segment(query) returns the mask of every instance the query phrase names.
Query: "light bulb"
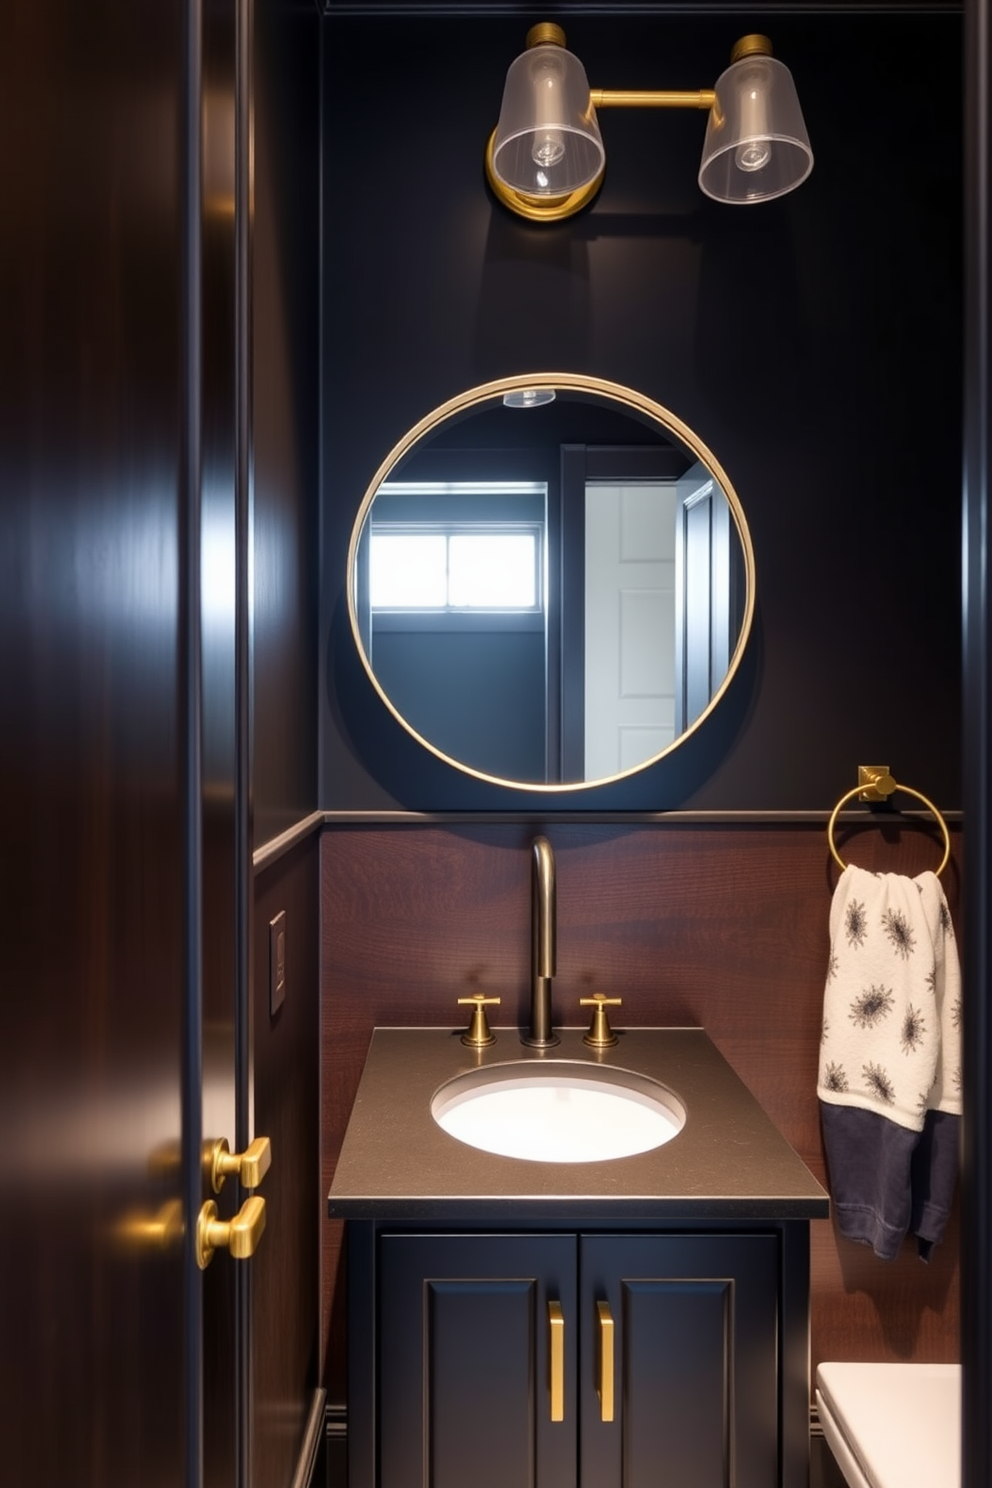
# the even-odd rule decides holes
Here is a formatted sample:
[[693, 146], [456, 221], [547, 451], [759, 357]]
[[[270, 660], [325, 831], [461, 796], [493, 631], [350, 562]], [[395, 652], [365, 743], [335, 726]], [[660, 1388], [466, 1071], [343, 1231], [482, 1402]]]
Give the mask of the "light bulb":
[[531, 158], [538, 167], [545, 170], [552, 168], [565, 157], [565, 133], [558, 127], [563, 115], [561, 63], [553, 48], [542, 48], [540, 57], [536, 56], [533, 76], [536, 123], [531, 146]]
[[766, 140], [754, 140], [738, 147], [735, 153], [735, 163], [740, 170], [746, 172], [754, 172], [763, 168], [771, 158], [771, 143]]
[[741, 79], [740, 108], [740, 131], [742, 142], [735, 151], [735, 162], [740, 171], [755, 172], [767, 165], [772, 153], [771, 141], [766, 137], [768, 128], [767, 89], [770, 84], [769, 69], [757, 60], [746, 69]]
[[556, 393], [553, 388], [527, 388], [508, 391], [503, 396], [504, 407], [512, 408], [529, 408], [541, 406], [555, 401]]
[[562, 131], [554, 129], [547, 129], [535, 134], [531, 150], [531, 156], [535, 164], [542, 168], [547, 169], [557, 164], [565, 156], [565, 144]]

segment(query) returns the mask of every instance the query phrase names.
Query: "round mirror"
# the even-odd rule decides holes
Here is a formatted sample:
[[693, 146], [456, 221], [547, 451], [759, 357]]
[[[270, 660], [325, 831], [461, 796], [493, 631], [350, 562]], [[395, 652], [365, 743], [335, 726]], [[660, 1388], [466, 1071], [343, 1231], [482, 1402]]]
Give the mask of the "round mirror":
[[387, 708], [420, 743], [451, 765], [494, 783], [554, 792], [603, 784], [650, 765], [684, 740], [711, 713], [737, 667], [750, 629], [754, 604], [754, 555], [740, 502], [715, 457], [689, 428], [660, 405], [625, 387], [576, 375], [544, 373], [510, 378], [469, 390], [429, 414], [396, 445], [374, 476], [358, 511], [347, 559], [351, 626], [366, 670]]

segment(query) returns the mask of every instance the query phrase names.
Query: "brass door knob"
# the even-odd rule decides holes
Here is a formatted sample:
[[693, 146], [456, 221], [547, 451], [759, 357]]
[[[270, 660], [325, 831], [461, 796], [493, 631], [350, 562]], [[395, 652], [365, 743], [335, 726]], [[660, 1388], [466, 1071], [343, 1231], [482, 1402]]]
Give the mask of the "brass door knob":
[[211, 1200], [206, 1201], [199, 1212], [196, 1229], [196, 1258], [199, 1269], [206, 1269], [217, 1249], [227, 1249], [234, 1259], [245, 1259], [254, 1254], [265, 1228], [266, 1220], [265, 1199], [253, 1194], [246, 1200], [237, 1214], [229, 1221], [219, 1220], [216, 1202]]
[[271, 1165], [271, 1145], [268, 1137], [264, 1136], [255, 1139], [242, 1154], [231, 1153], [226, 1139], [220, 1138], [204, 1145], [204, 1165], [214, 1193], [219, 1193], [227, 1176], [237, 1175], [242, 1186], [250, 1190], [258, 1187]]
[[584, 1043], [595, 1048], [611, 1047], [618, 1043], [618, 1038], [611, 1028], [606, 1010], [608, 1006], [622, 1006], [622, 998], [607, 998], [603, 993], [596, 993], [592, 997], [580, 999], [580, 1006], [592, 1006], [594, 1010], [589, 1029], [582, 1039]]

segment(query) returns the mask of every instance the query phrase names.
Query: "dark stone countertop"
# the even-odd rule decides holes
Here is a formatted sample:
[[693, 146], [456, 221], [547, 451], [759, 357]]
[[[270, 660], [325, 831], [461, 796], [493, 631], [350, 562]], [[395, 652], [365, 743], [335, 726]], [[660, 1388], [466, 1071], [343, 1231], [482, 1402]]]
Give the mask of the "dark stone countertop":
[[[376, 1028], [372, 1040], [328, 1198], [330, 1217], [443, 1223], [451, 1219], [509, 1222], [566, 1219], [721, 1220], [803, 1220], [828, 1216], [829, 1197], [707, 1035], [700, 1028], [618, 1030], [619, 1043], [607, 1051], [593, 1051], [581, 1041], [585, 1029], [559, 1029], [560, 1044], [546, 1053], [522, 1046], [517, 1029], [493, 1028], [498, 1042], [483, 1050], [471, 1050], [461, 1043], [461, 1029]], [[547, 1063], [564, 1061], [634, 1071], [664, 1084], [679, 1097], [688, 1115], [683, 1130], [664, 1146], [634, 1156], [588, 1163], [550, 1163], [493, 1155], [469, 1146], [444, 1132], [431, 1116], [431, 1099], [440, 1086], [461, 1073], [510, 1062]]]

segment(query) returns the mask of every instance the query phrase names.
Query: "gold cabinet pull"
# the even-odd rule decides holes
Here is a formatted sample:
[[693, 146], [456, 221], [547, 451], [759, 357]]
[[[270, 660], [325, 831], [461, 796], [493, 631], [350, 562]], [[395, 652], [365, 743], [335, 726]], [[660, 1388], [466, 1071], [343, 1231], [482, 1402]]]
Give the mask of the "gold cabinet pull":
[[550, 1418], [552, 1422], [562, 1422], [564, 1417], [564, 1319], [560, 1303], [556, 1300], [548, 1300], [550, 1391]]
[[597, 1304], [597, 1310], [599, 1334], [599, 1368], [598, 1391], [601, 1407], [601, 1421], [611, 1423], [614, 1419], [614, 1324], [608, 1302], [600, 1300]]
[[268, 1137], [262, 1136], [255, 1139], [242, 1154], [231, 1153], [226, 1139], [221, 1138], [206, 1144], [204, 1150], [204, 1163], [214, 1193], [220, 1193], [226, 1177], [237, 1175], [242, 1186], [250, 1190], [258, 1187], [271, 1165], [271, 1145]]
[[234, 1259], [246, 1259], [255, 1252], [265, 1227], [266, 1219], [265, 1201], [261, 1196], [253, 1195], [246, 1199], [238, 1213], [229, 1222], [218, 1219], [217, 1205], [214, 1200], [206, 1201], [199, 1212], [196, 1229], [196, 1257], [198, 1266], [202, 1271], [210, 1262], [216, 1249], [227, 1249]]

